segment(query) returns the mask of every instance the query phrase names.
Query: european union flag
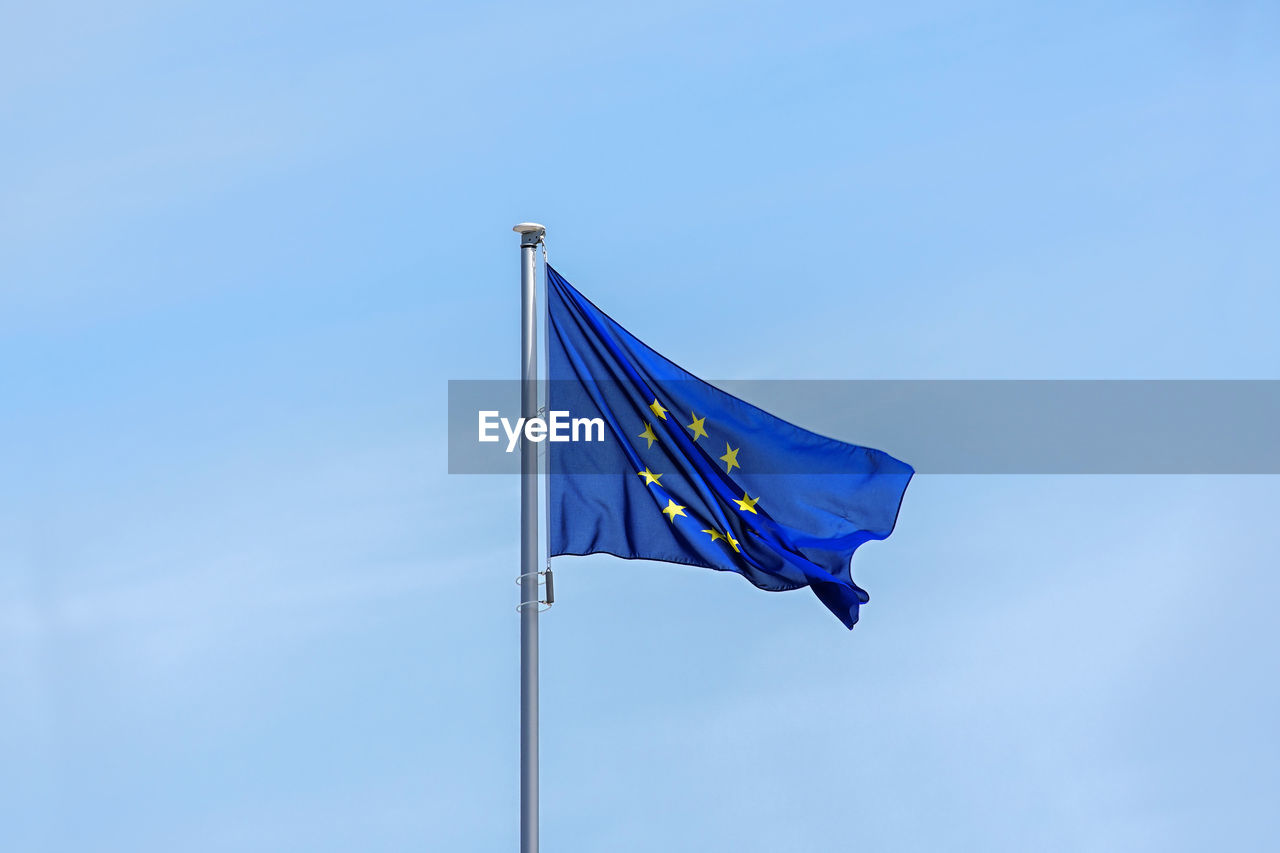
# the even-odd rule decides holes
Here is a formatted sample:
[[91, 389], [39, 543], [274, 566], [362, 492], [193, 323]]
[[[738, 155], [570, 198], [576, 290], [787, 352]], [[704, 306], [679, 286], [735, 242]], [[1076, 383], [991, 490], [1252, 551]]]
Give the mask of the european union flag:
[[606, 552], [624, 558], [664, 561], [739, 573], [760, 589], [776, 591], [808, 587], [850, 629], [869, 595], [851, 580], [850, 561], [859, 544], [889, 537], [914, 468], [882, 452], [830, 439], [792, 425], [694, 377], [638, 340], [574, 289], [559, 273], [547, 266], [549, 408], [579, 418], [600, 418], [605, 425], [603, 441], [557, 443], [550, 446], [550, 554], [559, 556]]

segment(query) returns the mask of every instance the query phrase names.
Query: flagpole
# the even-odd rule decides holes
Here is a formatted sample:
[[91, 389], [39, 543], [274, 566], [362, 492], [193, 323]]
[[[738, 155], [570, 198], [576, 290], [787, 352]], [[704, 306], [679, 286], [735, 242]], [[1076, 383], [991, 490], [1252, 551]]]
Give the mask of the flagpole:
[[[521, 442], [521, 515], [520, 636], [521, 640], [520, 733], [520, 853], [538, 853], [539, 844], [538, 695], [538, 619], [539, 599], [538, 550], [538, 466], [536, 445], [523, 436]], [[537, 379], [536, 247], [544, 240], [545, 228], [537, 223], [520, 223], [512, 229], [521, 235], [521, 417], [528, 419], [538, 416]]]

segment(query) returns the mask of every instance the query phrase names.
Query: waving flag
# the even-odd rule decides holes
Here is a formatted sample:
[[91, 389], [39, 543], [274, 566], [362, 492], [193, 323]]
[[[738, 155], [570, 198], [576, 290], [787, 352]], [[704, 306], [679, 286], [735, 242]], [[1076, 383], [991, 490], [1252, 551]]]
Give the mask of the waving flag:
[[851, 580], [850, 561], [859, 544], [890, 536], [913, 468], [883, 452], [830, 439], [792, 425], [694, 377], [636, 339], [547, 266], [549, 409], [605, 422], [604, 441], [550, 444], [550, 555], [608, 553], [625, 558], [664, 561], [739, 573], [760, 589], [776, 591], [808, 587], [850, 629], [869, 596]]

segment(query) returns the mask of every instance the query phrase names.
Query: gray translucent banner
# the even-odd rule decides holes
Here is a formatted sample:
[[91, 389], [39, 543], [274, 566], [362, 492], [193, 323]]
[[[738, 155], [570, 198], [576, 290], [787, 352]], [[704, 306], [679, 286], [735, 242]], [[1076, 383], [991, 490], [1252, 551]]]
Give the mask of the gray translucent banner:
[[[711, 384], [796, 425], [831, 438], [883, 450], [927, 474], [1280, 474], [1280, 380], [731, 380]], [[519, 416], [520, 383], [506, 380], [450, 380], [449, 385], [449, 472], [464, 474], [519, 473], [519, 452], [507, 453], [508, 435], [498, 426], [496, 443], [478, 441], [479, 412], [498, 412], [513, 424]]]

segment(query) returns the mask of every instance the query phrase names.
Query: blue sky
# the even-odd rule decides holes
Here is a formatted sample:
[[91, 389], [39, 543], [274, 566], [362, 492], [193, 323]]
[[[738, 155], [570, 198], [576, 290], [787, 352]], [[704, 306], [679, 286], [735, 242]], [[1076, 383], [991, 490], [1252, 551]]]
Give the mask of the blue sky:
[[[445, 473], [445, 381], [513, 377], [518, 359], [516, 220], [544, 221], [556, 268], [637, 335], [693, 372], [716, 378], [1278, 378], [1280, 16], [1270, 3], [954, 4], [653, 3], [645, 5], [53, 3], [9, 9], [0, 39], [0, 848], [18, 851], [514, 850], [517, 801], [516, 483]], [[918, 477], [894, 537], [859, 550], [854, 575], [873, 598], [849, 634], [806, 593], [768, 595], [720, 573], [592, 557], [557, 561], [558, 605], [543, 620], [543, 844], [551, 850], [1134, 850], [1258, 849], [1277, 834], [1280, 693], [1274, 678], [1280, 485], [1274, 477]]]

